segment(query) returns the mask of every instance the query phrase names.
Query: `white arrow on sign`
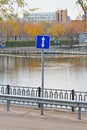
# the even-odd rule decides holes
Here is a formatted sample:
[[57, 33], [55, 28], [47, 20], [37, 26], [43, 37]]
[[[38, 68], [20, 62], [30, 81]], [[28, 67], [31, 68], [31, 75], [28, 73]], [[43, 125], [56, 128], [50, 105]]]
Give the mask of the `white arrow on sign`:
[[42, 45], [41, 43], [42, 48], [46, 45], [44, 43], [45, 39], [43, 36], [42, 39], [41, 38], [42, 42]]

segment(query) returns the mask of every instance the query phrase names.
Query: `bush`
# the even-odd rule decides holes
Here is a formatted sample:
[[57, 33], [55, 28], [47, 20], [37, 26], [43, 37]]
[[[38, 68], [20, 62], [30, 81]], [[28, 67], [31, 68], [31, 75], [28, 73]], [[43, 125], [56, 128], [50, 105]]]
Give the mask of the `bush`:
[[[32, 40], [34, 41], [7, 41], [6, 43], [6, 47], [27, 47], [34, 46], [35, 48], [36, 44], [35, 46], [36, 42], [37, 41]], [[67, 40], [61, 40], [58, 44], [58, 41], [56, 41], [56, 44], [54, 40], [50, 42], [50, 46], [54, 46], [58, 45], [62, 46], [60, 45], [71, 45], [71, 43], [72, 45], [71, 40], [65, 39]], [[73, 41], [73, 44], [77, 43], [75, 42], [77, 41]]]
[[56, 45], [61, 45], [59, 46], [64, 45], [69, 45], [76, 44], [76, 40], [73, 41], [73, 44], [71, 40], [67, 39], [65, 40], [60, 40], [58, 43], [57, 39], [55, 43], [55, 41], [51, 41], [51, 46]]
[[6, 47], [24, 47], [35, 46], [35, 41], [7, 41], [6, 43]]

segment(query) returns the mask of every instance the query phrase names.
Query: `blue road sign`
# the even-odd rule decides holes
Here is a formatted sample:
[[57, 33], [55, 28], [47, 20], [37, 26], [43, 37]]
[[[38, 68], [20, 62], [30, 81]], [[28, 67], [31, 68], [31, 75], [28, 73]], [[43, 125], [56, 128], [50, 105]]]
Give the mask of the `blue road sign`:
[[49, 49], [50, 45], [50, 36], [46, 35], [37, 35], [36, 40], [36, 48], [43, 49]]

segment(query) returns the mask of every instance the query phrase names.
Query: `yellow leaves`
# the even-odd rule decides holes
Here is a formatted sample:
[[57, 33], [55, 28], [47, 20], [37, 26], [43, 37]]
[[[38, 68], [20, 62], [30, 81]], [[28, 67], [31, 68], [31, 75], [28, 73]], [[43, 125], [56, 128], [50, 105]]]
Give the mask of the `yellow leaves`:
[[25, 2], [25, 0], [13, 0], [15, 1], [12, 0], [0, 0], [0, 5], [10, 4], [8, 3], [14, 4], [14, 2], [15, 2], [19, 5], [17, 6], [22, 6], [20, 7], [24, 6]]
[[29, 10], [32, 11], [32, 12], [38, 10], [40, 8], [33, 8]]
[[25, 1], [23, 0], [16, 0], [18, 5], [18, 6], [23, 7], [25, 3]]
[[23, 11], [28, 9], [27, 5], [25, 1], [26, 0], [0, 0], [0, 16], [2, 19], [6, 19], [16, 17], [18, 13], [18, 12], [19, 7], [21, 12], [22, 11], [23, 13]]
[[6, 23], [7, 27], [6, 25], [7, 29], [8, 36], [18, 36], [19, 32], [19, 25], [17, 21], [9, 20], [7, 20]]
[[[54, 24], [45, 22], [47, 21], [42, 21], [38, 23], [29, 22], [23, 21], [19, 21], [19, 22], [16, 20], [12, 20], [11, 19], [4, 21], [0, 21], [0, 34], [2, 34], [4, 32], [7, 36], [12, 37], [22, 36], [25, 37], [25, 36], [28, 37], [28, 36], [33, 38], [37, 35], [40, 34], [44, 34], [44, 35], [48, 34], [56, 38], [58, 38], [58, 36], [63, 35], [66, 33], [66, 34], [70, 34], [71, 33], [75, 34], [81, 31], [85, 31], [83, 30], [86, 29], [87, 29], [87, 26], [84, 28], [84, 21], [72, 21], [65, 26], [66, 25]], [[87, 23], [85, 24], [87, 25]]]
[[0, 5], [3, 4], [7, 4], [9, 0], [0, 0]]
[[0, 21], [0, 34], [4, 34], [6, 30], [5, 26], [6, 28], [5, 23], [6, 22], [2, 21], [4, 22]]
[[87, 1], [85, 0], [85, 2], [82, 0], [77, 0], [77, 2], [76, 3], [80, 5], [84, 12], [84, 14], [87, 10]]
[[32, 37], [34, 37], [39, 34], [46, 34], [44, 35], [48, 34], [52, 36], [57, 37], [60, 35], [65, 33], [65, 28], [61, 25], [60, 24], [56, 24], [51, 26], [51, 25], [45, 22], [34, 23], [28, 22], [30, 23], [26, 23], [24, 27], [25, 33], [26, 31], [28, 35]]
[[42, 25], [38, 23], [27, 23], [24, 27], [24, 28], [28, 35], [32, 36], [30, 37], [35, 37], [37, 35], [42, 33], [43, 32]]
[[51, 27], [48, 29], [48, 33], [55, 37], [60, 36], [58, 35], [64, 34], [65, 30], [63, 26], [59, 24], [55, 24], [55, 25]]

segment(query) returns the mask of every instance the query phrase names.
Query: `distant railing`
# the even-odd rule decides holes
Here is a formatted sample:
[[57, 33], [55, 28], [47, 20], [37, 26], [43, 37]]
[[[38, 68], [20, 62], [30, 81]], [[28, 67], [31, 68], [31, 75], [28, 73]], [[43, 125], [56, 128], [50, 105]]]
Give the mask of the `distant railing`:
[[[49, 50], [45, 50], [44, 53], [47, 57], [47, 54], [49, 56], [53, 54], [54, 55], [61, 54], [65, 54], [68, 55], [66, 54], [77, 55], [87, 55], [87, 46], [86, 45], [84, 46], [77, 45], [76, 47], [76, 45], [70, 46], [69, 45], [67, 46], [61, 45], [63, 46], [51, 46]], [[39, 50], [34, 47], [9, 47], [11, 48], [6, 48], [0, 49], [0, 54], [4, 54], [8, 55], [6, 54], [10, 55], [21, 56], [19, 55], [24, 56], [40, 56], [41, 54], [41, 50]]]

